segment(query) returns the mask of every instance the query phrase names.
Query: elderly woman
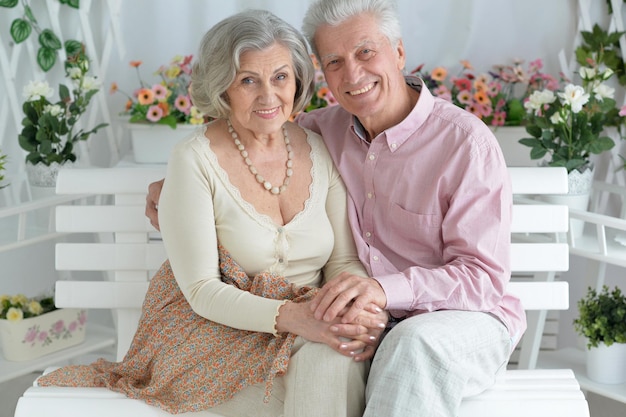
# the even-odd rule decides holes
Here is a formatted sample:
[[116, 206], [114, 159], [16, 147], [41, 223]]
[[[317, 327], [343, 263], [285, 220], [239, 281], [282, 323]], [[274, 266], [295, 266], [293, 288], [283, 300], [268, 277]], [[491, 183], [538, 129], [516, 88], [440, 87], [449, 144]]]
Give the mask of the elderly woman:
[[215, 416], [359, 416], [363, 413], [366, 362], [353, 360], [356, 351], [374, 343], [386, 321], [386, 315], [375, 308], [365, 312], [356, 323], [346, 324], [339, 319], [329, 323], [315, 319], [309, 305], [318, 287], [342, 273], [367, 275], [358, 259], [347, 220], [345, 187], [319, 135], [288, 122], [294, 113], [302, 110], [311, 96], [314, 72], [304, 38], [292, 27], [267, 11], [254, 10], [238, 14], [215, 25], [203, 38], [197, 62], [193, 65], [191, 94], [195, 105], [215, 120], [180, 142], [172, 153], [159, 205], [160, 228], [169, 259], [151, 282], [138, 331], [125, 361], [115, 364], [101, 360], [87, 367], [66, 368], [41, 379], [40, 385], [95, 385], [106, 386], [175, 413], [208, 409]]

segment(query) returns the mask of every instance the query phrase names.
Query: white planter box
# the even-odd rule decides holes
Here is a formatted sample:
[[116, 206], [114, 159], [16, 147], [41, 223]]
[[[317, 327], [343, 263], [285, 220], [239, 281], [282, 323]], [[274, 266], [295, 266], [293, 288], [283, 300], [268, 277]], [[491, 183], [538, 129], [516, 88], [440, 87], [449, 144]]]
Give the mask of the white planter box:
[[4, 358], [10, 361], [26, 361], [35, 359], [47, 354], [84, 342], [87, 316], [86, 310], [80, 309], [59, 309], [42, 315], [25, 319], [15, 322], [11, 322], [5, 319], [0, 320], [0, 336]]
[[135, 123], [127, 123], [126, 125], [130, 131], [131, 143], [135, 162], [142, 163], [162, 164], [167, 163], [171, 152], [176, 143], [200, 127], [199, 125], [178, 124], [176, 130], [166, 125]]
[[490, 126], [499, 143], [503, 153], [505, 160], [507, 166], [538, 166], [540, 161], [538, 160], [532, 160], [530, 157], [530, 148], [519, 143], [520, 138], [531, 137], [526, 131], [524, 126]]

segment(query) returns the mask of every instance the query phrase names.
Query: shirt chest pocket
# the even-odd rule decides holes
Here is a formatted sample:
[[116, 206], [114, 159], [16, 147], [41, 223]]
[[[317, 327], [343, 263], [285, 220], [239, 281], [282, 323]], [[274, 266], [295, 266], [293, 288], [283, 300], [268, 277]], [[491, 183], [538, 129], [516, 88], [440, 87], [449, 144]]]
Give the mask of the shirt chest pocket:
[[395, 239], [405, 242], [404, 248], [408, 253], [417, 254], [430, 257], [441, 257], [442, 244], [441, 231], [442, 225], [442, 216], [439, 214], [426, 214], [411, 212], [406, 210], [397, 204], [393, 204], [390, 211], [390, 225]]

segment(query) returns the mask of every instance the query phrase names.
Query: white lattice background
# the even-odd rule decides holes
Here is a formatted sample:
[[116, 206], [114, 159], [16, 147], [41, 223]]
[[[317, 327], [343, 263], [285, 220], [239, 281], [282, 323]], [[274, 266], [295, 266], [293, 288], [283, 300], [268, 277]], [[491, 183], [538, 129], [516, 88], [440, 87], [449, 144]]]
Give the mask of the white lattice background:
[[[22, 6], [11, 9], [0, 8], [0, 69], [2, 73], [0, 88], [0, 149], [10, 157], [7, 166], [7, 176], [12, 185], [3, 190], [2, 197], [6, 205], [29, 198], [29, 191], [24, 178], [24, 152], [18, 147], [17, 138], [23, 116], [21, 109], [23, 99], [22, 88], [31, 80], [47, 80], [55, 92], [54, 100], [58, 98], [58, 83], [65, 82], [62, 62], [65, 57], [63, 51], [54, 67], [46, 73], [39, 69], [35, 59], [38, 44], [35, 30], [26, 41], [19, 44], [14, 44], [9, 33], [11, 22], [22, 14]], [[84, 43], [91, 62], [91, 74], [104, 80], [110, 67], [112, 54], [116, 53], [123, 57], [124, 45], [119, 27], [121, 0], [81, 0], [79, 11], [61, 4], [57, 0], [37, 1], [30, 2], [35, 17], [41, 28], [50, 28], [63, 42], [67, 39], [75, 39]], [[81, 164], [113, 165], [119, 158], [119, 144], [113, 129], [110, 125], [91, 137], [89, 141], [80, 143], [79, 160]], [[111, 123], [111, 114], [106, 102], [107, 85], [103, 85], [101, 90], [94, 98], [87, 113], [83, 116], [81, 123], [88, 128], [102, 122]], [[95, 154], [97, 161], [93, 161]]]

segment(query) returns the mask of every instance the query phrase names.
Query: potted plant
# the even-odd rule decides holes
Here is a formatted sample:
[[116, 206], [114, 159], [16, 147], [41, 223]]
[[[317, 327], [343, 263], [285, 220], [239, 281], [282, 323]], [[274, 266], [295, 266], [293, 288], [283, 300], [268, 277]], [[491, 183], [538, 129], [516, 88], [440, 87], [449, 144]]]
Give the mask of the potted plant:
[[621, 124], [621, 117], [614, 98], [615, 89], [605, 83], [613, 74], [611, 69], [602, 69], [593, 63], [588, 67], [581, 67], [578, 73], [582, 81], [582, 86], [568, 82], [563, 89], [555, 91], [543, 90], [533, 92], [524, 104], [527, 111], [525, 120], [526, 132], [533, 137], [521, 139], [520, 143], [531, 148], [530, 153], [532, 159], [548, 158], [547, 165], [555, 167], [565, 167], [569, 173], [576, 171], [583, 173], [587, 170], [592, 170], [591, 156], [610, 150], [615, 146], [614, 140], [602, 133], [607, 126], [617, 126]]
[[0, 295], [0, 338], [2, 342], [2, 348], [5, 359], [12, 361], [21, 361], [30, 360], [80, 343], [84, 340], [86, 327], [86, 310], [74, 309], [57, 309], [52, 296], [45, 296], [37, 298], [29, 298], [22, 294], [12, 296], [6, 295]]
[[[175, 56], [168, 65], [161, 66], [155, 73], [158, 77], [157, 82], [149, 83], [142, 79], [140, 72], [142, 61], [131, 61], [130, 66], [135, 68], [139, 84], [131, 95], [120, 89], [116, 82], [111, 84], [110, 94], [121, 93], [127, 97], [125, 110], [119, 114], [129, 117], [126, 126], [130, 131], [131, 140], [135, 161], [141, 163], [166, 163], [170, 152], [175, 143], [181, 138], [181, 134], [172, 134], [171, 129], [181, 128], [187, 132], [210, 120], [192, 104], [188, 91], [190, 82], [192, 54], [188, 56]], [[165, 130], [159, 128], [165, 126], [172, 128]]]
[[[531, 136], [519, 140], [520, 144], [530, 147], [530, 157], [534, 160], [542, 160], [542, 164], [554, 167], [565, 167], [568, 172], [568, 195], [550, 196], [545, 198], [549, 203], [564, 204], [573, 209], [587, 210], [594, 173], [592, 156], [611, 150], [615, 145], [614, 140], [606, 134], [606, 127], [622, 125], [622, 117], [614, 99], [615, 88], [609, 86], [606, 82], [613, 74], [612, 70], [602, 67], [591, 61], [588, 66], [579, 68], [578, 74], [582, 81], [581, 85], [574, 84], [568, 80], [564, 80], [564, 87], [556, 91], [543, 90], [533, 92], [524, 104], [527, 111], [525, 119], [526, 132]], [[581, 220], [572, 221], [572, 233], [575, 238], [583, 234], [584, 222]]]
[[23, 128], [18, 136], [19, 146], [26, 151], [26, 166], [30, 185], [45, 187], [55, 186], [57, 172], [59, 167], [74, 163], [77, 159], [75, 148], [77, 142], [87, 140], [91, 135], [108, 124], [102, 123], [89, 130], [82, 129], [78, 122], [87, 109], [93, 96], [99, 91], [100, 85], [96, 78], [88, 75], [89, 60], [81, 44], [66, 43], [67, 59], [65, 63], [65, 73], [71, 82], [71, 90], [64, 84], [59, 84], [59, 101], [52, 103], [50, 99], [54, 93], [52, 89], [46, 81], [32, 81], [24, 87], [25, 101], [23, 105], [23, 112], [25, 116], [22, 121]]
[[595, 381], [605, 383], [621, 383], [626, 381], [626, 297], [617, 286], [611, 291], [605, 284], [599, 292], [589, 286], [586, 296], [577, 303], [579, 315], [573, 322], [575, 331], [586, 338], [587, 354], [587, 366], [588, 376]]

